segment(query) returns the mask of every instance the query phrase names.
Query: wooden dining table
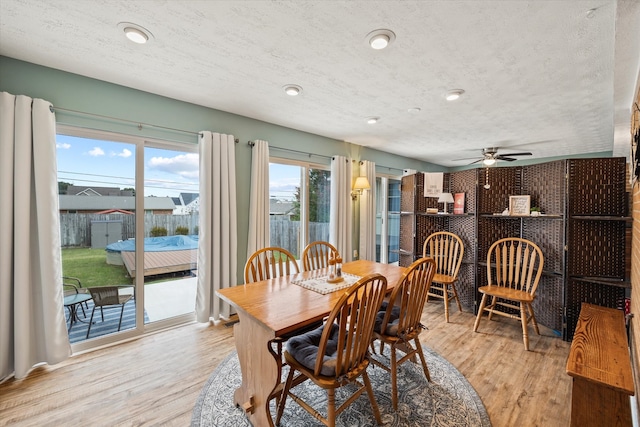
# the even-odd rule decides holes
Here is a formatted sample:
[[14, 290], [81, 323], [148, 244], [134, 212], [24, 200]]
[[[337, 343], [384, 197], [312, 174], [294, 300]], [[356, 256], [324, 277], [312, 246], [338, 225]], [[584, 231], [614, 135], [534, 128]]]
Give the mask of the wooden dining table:
[[[236, 309], [240, 321], [234, 325], [234, 335], [242, 376], [242, 385], [234, 392], [234, 403], [244, 409], [247, 416], [254, 426], [274, 426], [269, 407], [269, 400], [280, 387], [281, 358], [273, 349], [274, 340], [321, 321], [328, 315], [342, 294], [340, 290], [326, 294], [322, 294], [294, 283], [295, 282], [325, 274], [325, 270], [315, 270], [218, 290], [217, 295]], [[393, 265], [362, 260], [344, 263], [343, 272], [361, 277], [374, 273], [382, 274], [388, 280], [387, 292], [391, 291], [403, 274], [406, 268]]]

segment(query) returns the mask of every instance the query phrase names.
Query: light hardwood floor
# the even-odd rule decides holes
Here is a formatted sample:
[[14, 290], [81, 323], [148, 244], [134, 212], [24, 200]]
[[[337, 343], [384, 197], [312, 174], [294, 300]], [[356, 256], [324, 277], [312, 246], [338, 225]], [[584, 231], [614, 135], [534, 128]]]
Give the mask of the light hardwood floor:
[[[145, 426], [149, 425], [188, 426], [194, 404], [204, 384], [213, 370], [234, 348], [232, 329], [222, 325], [190, 324], [112, 347], [75, 356], [58, 365], [39, 367], [24, 380], [9, 380], [0, 385], [0, 425], [39, 426], [79, 425], [84, 426]], [[488, 412], [494, 427], [523, 426], [567, 426], [570, 418], [570, 377], [564, 372], [570, 345], [545, 328], [541, 328], [542, 336], [530, 335], [530, 352], [523, 349], [520, 323], [507, 319], [483, 320], [477, 333], [472, 332], [474, 317], [472, 313], [460, 313], [453, 306], [449, 325], [445, 322], [442, 302], [428, 302], [422, 320], [428, 328], [421, 336], [421, 341], [447, 359], [468, 379], [480, 396]]]

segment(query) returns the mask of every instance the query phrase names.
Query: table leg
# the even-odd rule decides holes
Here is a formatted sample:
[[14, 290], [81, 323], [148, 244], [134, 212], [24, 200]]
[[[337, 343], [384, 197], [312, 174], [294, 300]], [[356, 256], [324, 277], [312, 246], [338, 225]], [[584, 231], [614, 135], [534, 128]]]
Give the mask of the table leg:
[[270, 343], [275, 337], [274, 332], [266, 327], [261, 323], [249, 316], [239, 313], [239, 322], [234, 325], [234, 335], [242, 376], [242, 385], [234, 392], [234, 401], [236, 405], [244, 409], [248, 418], [254, 426], [274, 426], [269, 409], [269, 397], [278, 386], [281, 380], [278, 376], [281, 362], [275, 358], [269, 350]]

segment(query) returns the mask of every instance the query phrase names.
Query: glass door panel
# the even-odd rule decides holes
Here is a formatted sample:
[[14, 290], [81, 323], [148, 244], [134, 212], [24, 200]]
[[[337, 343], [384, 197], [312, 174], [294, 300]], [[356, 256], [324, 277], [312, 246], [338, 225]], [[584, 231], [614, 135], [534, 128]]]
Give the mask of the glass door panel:
[[[58, 182], [62, 255], [65, 297], [65, 311], [71, 344], [81, 344], [88, 340], [104, 341], [102, 337], [126, 332], [136, 328], [136, 300], [134, 296], [134, 282], [129, 270], [136, 267], [134, 261], [128, 265], [123, 254], [131, 255], [127, 258], [135, 261], [135, 224], [136, 218], [135, 201], [135, 144], [114, 141], [87, 136], [73, 136], [57, 134]], [[73, 303], [79, 299], [87, 301], [80, 303]]]
[[199, 183], [198, 179], [199, 161], [197, 152], [179, 150], [174, 147], [146, 145], [144, 151], [144, 269], [138, 269], [135, 274], [144, 276], [144, 324], [174, 320], [186, 315], [193, 317], [195, 308], [197, 275], [199, 204]]

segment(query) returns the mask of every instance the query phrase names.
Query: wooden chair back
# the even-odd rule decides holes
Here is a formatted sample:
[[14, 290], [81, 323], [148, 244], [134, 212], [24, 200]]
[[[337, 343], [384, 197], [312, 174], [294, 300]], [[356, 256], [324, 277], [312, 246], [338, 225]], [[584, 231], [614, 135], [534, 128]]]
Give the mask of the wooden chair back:
[[493, 243], [489, 249], [487, 257], [487, 269], [488, 285], [503, 287], [525, 292], [533, 296], [538, 286], [544, 265], [544, 257], [540, 248], [534, 243], [528, 240], [514, 237], [501, 239]]
[[[386, 292], [387, 282], [385, 277], [379, 274], [371, 274], [362, 278], [347, 290], [336, 304], [326, 320], [326, 325], [337, 324], [339, 329], [336, 354], [336, 380], [341, 377], [352, 378], [359, 375], [367, 367], [368, 348], [372, 338], [375, 319]], [[320, 341], [314, 373], [316, 377], [321, 376], [321, 371], [324, 361], [324, 357], [331, 333], [331, 327], [325, 327]]]
[[299, 268], [296, 259], [290, 252], [283, 248], [277, 247], [269, 247], [258, 250], [250, 256], [245, 265], [244, 274], [245, 284], [293, 274], [299, 272]]
[[380, 330], [383, 335], [386, 330], [394, 307], [399, 307], [399, 316], [396, 336], [400, 337], [407, 340], [412, 339], [419, 334], [422, 329], [421, 320], [423, 310], [431, 285], [436, 269], [436, 262], [431, 258], [421, 258], [410, 265], [402, 276], [390, 295], [388, 307], [382, 321]]
[[339, 254], [336, 248], [328, 242], [324, 241], [316, 241], [307, 245], [303, 251], [302, 257], [303, 265], [303, 270], [306, 271], [316, 270], [322, 268], [328, 267], [329, 263], [329, 259], [339, 257]]
[[430, 257], [434, 259], [436, 266], [436, 274], [449, 276], [454, 280], [456, 279], [461, 265], [464, 254], [464, 245], [460, 237], [453, 233], [443, 231], [434, 233], [427, 237], [423, 245], [423, 257]]

